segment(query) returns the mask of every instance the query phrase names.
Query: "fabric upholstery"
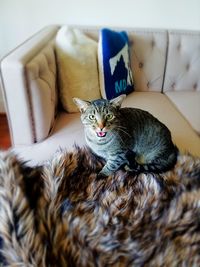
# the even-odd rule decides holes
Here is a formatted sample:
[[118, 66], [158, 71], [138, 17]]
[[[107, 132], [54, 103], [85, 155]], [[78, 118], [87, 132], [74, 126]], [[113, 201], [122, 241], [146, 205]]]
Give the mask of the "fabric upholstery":
[[59, 113], [54, 123], [54, 126], [48, 138], [43, 141], [42, 142], [27, 146], [28, 145], [22, 146], [15, 146], [14, 150], [21, 158], [29, 161], [28, 164], [31, 165], [39, 164], [44, 161], [52, 157], [55, 152], [60, 150], [60, 148], [65, 148], [71, 151], [76, 143], [81, 146], [86, 145], [85, 142], [83, 128], [80, 122], [80, 113], [73, 113], [59, 112]]
[[167, 32], [163, 30], [136, 30], [134, 31], [130, 30], [129, 34], [131, 61], [131, 65], [133, 73], [135, 91], [153, 91], [160, 92], [162, 91], [162, 87], [165, 68], [166, 55], [167, 49]]
[[[187, 121], [174, 106], [168, 98], [163, 94], [156, 92], [133, 92], [127, 96], [123, 103], [123, 106], [135, 107], [144, 109], [150, 112], [169, 127], [172, 133], [172, 137], [174, 141], [181, 150], [181, 151], [185, 152], [189, 151], [194, 155], [200, 156], [200, 139], [192, 129]], [[66, 112], [63, 112], [58, 115], [50, 135], [47, 139], [40, 143], [29, 146], [23, 146], [15, 148], [15, 150], [22, 158], [30, 160], [29, 164], [32, 165], [37, 164], [48, 159], [57, 151], [61, 148], [66, 148], [71, 150], [76, 143], [81, 146], [86, 144], [84, 138], [83, 126], [80, 121], [80, 113], [67, 114]]]
[[32, 110], [32, 115], [35, 127], [35, 138], [37, 142], [42, 140], [48, 136], [50, 130], [53, 125], [54, 121], [57, 103], [58, 98], [57, 94], [56, 75], [56, 64], [55, 60], [54, 47], [52, 43], [50, 43], [26, 65], [26, 69], [27, 81]]
[[200, 32], [196, 31], [169, 31], [169, 43], [167, 61], [165, 78], [164, 85], [164, 92], [169, 91], [189, 91], [187, 90], [196, 91], [200, 91], [200, 77], [199, 73], [200, 67]]
[[173, 91], [169, 91], [165, 93], [178, 109], [185, 117], [191, 125], [193, 129], [195, 129], [199, 135], [200, 133], [200, 92], [196, 91], [197, 92], [185, 91], [177, 91], [179, 92]]
[[199, 73], [200, 67], [200, 32], [196, 31], [180, 31], [170, 30], [169, 33], [169, 43], [167, 60], [165, 77], [163, 90], [174, 104], [179, 110], [186, 118], [194, 129], [200, 134], [200, 77]]
[[[18, 47], [8, 55], [1, 61], [1, 72], [4, 94], [6, 102], [7, 115], [8, 115], [10, 131], [13, 145], [26, 144], [31, 144], [36, 141], [35, 131], [35, 127], [36, 123], [33, 116], [32, 110], [33, 104], [30, 100], [29, 88], [27, 87], [26, 66], [32, 59], [34, 57], [41, 52], [41, 51], [55, 36], [59, 27], [57, 26], [50, 26], [45, 28], [25, 42], [25, 43]], [[38, 109], [39, 101], [36, 108]]]

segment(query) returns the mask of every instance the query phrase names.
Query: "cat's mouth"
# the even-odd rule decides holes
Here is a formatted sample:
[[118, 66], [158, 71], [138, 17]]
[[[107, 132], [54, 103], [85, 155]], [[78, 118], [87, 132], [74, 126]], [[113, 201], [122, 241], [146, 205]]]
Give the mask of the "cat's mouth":
[[96, 136], [101, 137], [105, 137], [107, 133], [107, 132], [100, 131], [95, 133], [98, 135]]

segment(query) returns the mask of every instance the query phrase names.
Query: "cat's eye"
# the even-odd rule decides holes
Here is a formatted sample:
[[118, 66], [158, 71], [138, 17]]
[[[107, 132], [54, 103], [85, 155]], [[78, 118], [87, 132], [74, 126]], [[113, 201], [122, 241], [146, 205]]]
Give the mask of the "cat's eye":
[[107, 114], [106, 117], [107, 120], [112, 120], [114, 117], [114, 115], [112, 114]]
[[95, 115], [89, 115], [89, 119], [91, 120], [95, 120]]

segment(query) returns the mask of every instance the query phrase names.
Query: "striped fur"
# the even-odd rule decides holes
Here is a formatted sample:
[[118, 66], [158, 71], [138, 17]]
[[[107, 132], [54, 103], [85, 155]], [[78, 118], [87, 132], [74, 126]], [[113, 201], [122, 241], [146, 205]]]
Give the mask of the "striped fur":
[[67, 266], [80, 267], [107, 266], [111, 267], [142, 266], [160, 266], [164, 267], [183, 266], [200, 266], [200, 158], [195, 158], [189, 155], [179, 155], [175, 167], [171, 171], [161, 174], [144, 174], [134, 175], [121, 170], [105, 179], [99, 179], [96, 175], [102, 167], [104, 163], [86, 148], [75, 147], [72, 152], [61, 151], [42, 167], [31, 169], [19, 160], [15, 155], [8, 153], [0, 153], [0, 254], [1, 264], [7, 266], [63, 267]]

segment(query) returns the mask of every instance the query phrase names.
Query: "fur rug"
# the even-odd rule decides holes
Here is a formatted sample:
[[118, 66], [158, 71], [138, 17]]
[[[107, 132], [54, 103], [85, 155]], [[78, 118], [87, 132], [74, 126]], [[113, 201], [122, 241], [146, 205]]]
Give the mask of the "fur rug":
[[161, 175], [145, 174], [134, 176], [121, 170], [106, 179], [98, 179], [96, 175], [103, 163], [86, 149], [76, 147], [73, 152], [62, 151], [56, 154], [51, 161], [47, 162], [44, 166], [33, 169], [29, 168], [14, 155], [7, 152], [1, 153], [0, 161], [0, 258], [2, 266], [33, 266], [37, 267], [54, 266], [88, 267], [97, 266], [154, 266], [170, 267], [177, 266], [200, 266], [200, 158], [195, 158], [189, 155], [180, 155], [177, 164], [173, 170]]

